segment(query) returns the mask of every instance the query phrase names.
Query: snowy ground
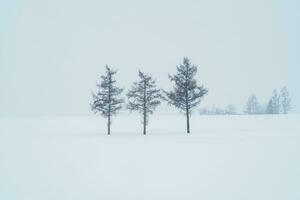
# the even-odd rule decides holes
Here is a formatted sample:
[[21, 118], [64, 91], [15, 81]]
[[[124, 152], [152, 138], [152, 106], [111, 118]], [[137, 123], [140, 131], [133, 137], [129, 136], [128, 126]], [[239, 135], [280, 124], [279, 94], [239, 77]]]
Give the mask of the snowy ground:
[[300, 200], [300, 115], [256, 116], [193, 116], [191, 124], [192, 134], [185, 134], [185, 119], [181, 116], [153, 116], [150, 120], [149, 128], [147, 137], [142, 135], [142, 127], [138, 116], [118, 116], [114, 121], [111, 136], [105, 134], [106, 129], [104, 121], [99, 117], [60, 117], [22, 118], [4, 117], [0, 118], [0, 200], [108, 200], [112, 199], [131, 200], [181, 200], [185, 199], [202, 200]]

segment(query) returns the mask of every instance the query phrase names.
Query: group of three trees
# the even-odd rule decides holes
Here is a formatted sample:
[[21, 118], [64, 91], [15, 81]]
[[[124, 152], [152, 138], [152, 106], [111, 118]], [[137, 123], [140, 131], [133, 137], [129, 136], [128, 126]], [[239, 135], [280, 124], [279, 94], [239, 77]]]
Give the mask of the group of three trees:
[[[184, 58], [183, 63], [177, 66], [177, 73], [169, 76], [170, 81], [174, 83], [173, 91], [166, 91], [158, 88], [154, 79], [149, 75], [139, 71], [139, 80], [133, 83], [132, 87], [128, 91], [126, 95], [128, 99], [127, 103], [127, 108], [132, 111], [138, 111], [142, 116], [143, 132], [144, 136], [146, 133], [146, 129], [149, 119], [149, 115], [153, 113], [157, 106], [160, 105], [162, 100], [166, 100], [169, 105], [173, 105], [184, 113], [186, 117], [187, 127], [187, 133], [190, 133], [190, 122], [191, 110], [200, 103], [203, 96], [209, 91], [202, 86], [198, 86], [195, 76], [197, 72], [197, 66], [191, 64], [189, 58]], [[105, 75], [101, 76], [101, 80], [100, 84], [97, 84], [98, 89], [97, 93], [93, 94], [93, 101], [91, 105], [92, 110], [96, 113], [99, 112], [103, 117], [107, 118], [107, 133], [110, 134], [111, 121], [111, 117], [117, 114], [125, 102], [123, 98], [120, 96], [124, 89], [117, 86], [115, 77], [114, 76], [117, 72], [106, 65]]]

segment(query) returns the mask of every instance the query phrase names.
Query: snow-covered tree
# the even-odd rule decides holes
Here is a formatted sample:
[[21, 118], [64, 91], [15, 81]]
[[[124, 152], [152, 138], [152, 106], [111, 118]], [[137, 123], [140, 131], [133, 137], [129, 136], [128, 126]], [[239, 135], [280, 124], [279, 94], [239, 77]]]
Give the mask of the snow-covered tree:
[[289, 97], [289, 93], [286, 87], [283, 87], [280, 92], [280, 105], [281, 109], [280, 109], [283, 114], [287, 114], [291, 109], [291, 98]]
[[273, 94], [269, 101], [267, 105], [266, 112], [268, 114], [279, 114], [280, 112], [280, 98], [278, 94], [276, 88], [273, 92]]
[[122, 108], [122, 103], [123, 105], [124, 101], [121, 97], [120, 99], [120, 94], [122, 93], [123, 89], [116, 86], [116, 81], [114, 77], [117, 72], [118, 71], [112, 70], [107, 64], [105, 67], [105, 75], [101, 76], [101, 80], [100, 84], [97, 84], [98, 89], [97, 93], [93, 94], [93, 102], [91, 105], [92, 110], [96, 113], [99, 112], [103, 117], [107, 118], [107, 127], [108, 135], [110, 135], [111, 119], [112, 116], [117, 114], [120, 109]]
[[132, 88], [128, 91], [127, 95], [128, 99], [128, 109], [133, 111], [137, 111], [142, 114], [143, 118], [142, 120], [143, 128], [143, 134], [146, 135], [146, 127], [148, 123], [149, 119], [149, 115], [153, 113], [157, 106], [160, 105], [162, 96], [161, 95], [160, 89], [157, 89], [156, 83], [154, 79], [149, 75], [145, 74], [140, 71], [139, 72], [139, 81], [133, 83]]
[[190, 117], [192, 109], [198, 105], [201, 101], [203, 96], [209, 91], [202, 86], [198, 86], [196, 81], [195, 76], [197, 72], [197, 66], [191, 64], [189, 58], [184, 58], [183, 63], [177, 66], [177, 73], [174, 75], [169, 75], [169, 78], [174, 84], [173, 90], [168, 92], [164, 91], [165, 95], [164, 99], [171, 105], [175, 106], [177, 108], [181, 111], [186, 115], [187, 127], [187, 133], [190, 133]]
[[248, 99], [246, 106], [246, 108], [245, 113], [250, 114], [258, 114], [262, 113], [260, 111], [260, 105], [255, 95], [253, 93]]

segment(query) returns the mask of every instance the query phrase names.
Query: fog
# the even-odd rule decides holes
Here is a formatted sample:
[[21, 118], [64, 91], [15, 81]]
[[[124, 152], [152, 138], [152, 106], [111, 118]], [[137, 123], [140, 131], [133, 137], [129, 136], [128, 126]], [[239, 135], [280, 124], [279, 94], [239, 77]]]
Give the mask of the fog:
[[[175, 72], [177, 66], [185, 56], [190, 58], [192, 63], [198, 66], [198, 81], [210, 90], [199, 106], [224, 106], [228, 104], [235, 104], [241, 112], [250, 94], [255, 93], [261, 104], [265, 104], [275, 88], [279, 89], [284, 86], [288, 87], [292, 100], [293, 112], [300, 112], [299, 76], [300, 72], [300, 37], [299, 15], [300, 2], [295, 0], [279, 1], [270, 0], [228, 1], [217, 0], [213, 1], [137, 1], [100, 1], [92, 0], [82, 1], [60, 0], [45, 1], [33, 0], [14, 0], [10, 1], [0, 1], [0, 115], [90, 115], [91, 94], [103, 71], [105, 63], [118, 70], [117, 78], [120, 86], [127, 88], [137, 79], [138, 69], [153, 75], [160, 87], [166, 89], [171, 87], [167, 74]], [[163, 105], [158, 111], [164, 113], [176, 112], [171, 108]]]

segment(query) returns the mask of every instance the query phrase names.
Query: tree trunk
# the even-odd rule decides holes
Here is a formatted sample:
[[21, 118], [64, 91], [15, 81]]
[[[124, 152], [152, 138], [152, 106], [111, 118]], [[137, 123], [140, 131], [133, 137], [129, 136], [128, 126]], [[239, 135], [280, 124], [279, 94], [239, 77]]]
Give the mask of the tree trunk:
[[108, 115], [108, 120], [107, 125], [108, 131], [108, 135], [110, 135], [110, 128], [111, 122], [110, 115]]
[[189, 135], [190, 131], [190, 120], [189, 122], [190, 118], [189, 109], [186, 109], [187, 125], [187, 132]]
[[189, 106], [188, 93], [188, 89], [187, 82], [189, 81], [187, 76], [186, 74], [185, 85], [185, 102], [186, 110], [187, 126], [187, 132], [189, 135], [190, 131], [190, 127], [189, 116], [190, 118], [189, 113]]
[[185, 91], [186, 89], [185, 95], [185, 99], [186, 109], [186, 113], [187, 127], [187, 132], [189, 135], [190, 131], [190, 127], [189, 116], [190, 118], [189, 109], [188, 94], [188, 90], [186, 85]]
[[143, 128], [143, 134], [146, 135], [146, 114], [144, 110], [144, 115]]
[[108, 135], [110, 135], [111, 118], [111, 88], [112, 84], [111, 75], [109, 77], [108, 93], [108, 98], [109, 102], [108, 109]]
[[146, 116], [146, 82], [144, 79], [144, 90], [143, 99], [144, 97], [143, 101], [144, 99], [143, 110], [144, 108], [143, 112], [144, 110], [143, 115], [143, 134], [146, 135], [146, 121], [147, 123], [146, 119], [147, 121]]

